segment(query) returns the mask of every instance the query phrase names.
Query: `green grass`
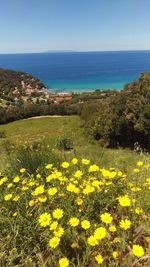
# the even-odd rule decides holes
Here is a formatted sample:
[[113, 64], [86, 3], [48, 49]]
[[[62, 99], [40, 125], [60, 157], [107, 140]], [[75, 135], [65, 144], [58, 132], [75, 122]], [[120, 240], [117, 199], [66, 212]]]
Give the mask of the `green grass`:
[[[23, 120], [18, 121], [14, 122], [4, 125], [0, 125], [0, 131], [6, 131], [6, 138], [0, 140], [0, 157], [1, 155], [0, 169], [2, 169], [6, 166], [7, 162], [7, 158], [6, 147], [9, 151], [9, 144], [17, 145], [21, 143], [31, 142], [44, 140], [57, 154], [60, 153], [62, 158], [69, 159], [77, 155], [79, 157], [88, 158], [102, 167], [105, 166], [114, 167], [118, 166], [124, 170], [128, 164], [128, 169], [134, 165], [137, 160], [150, 161], [150, 156], [143, 154], [141, 155], [137, 154], [133, 151], [126, 149], [109, 149], [101, 148], [98, 142], [92, 143], [90, 142], [84, 133], [84, 129], [80, 127], [80, 118], [77, 116], [65, 116], [63, 117], [48, 117]], [[61, 136], [67, 136], [72, 138], [74, 145], [74, 149], [70, 152], [61, 152], [56, 149], [56, 140]]]
[[54, 117], [36, 118], [24, 120], [22, 120], [3, 125], [0, 126], [0, 131], [5, 131], [7, 136], [9, 140], [16, 143], [20, 142], [37, 140], [46, 139], [44, 138], [49, 139], [50, 143], [52, 144], [53, 142], [58, 136], [66, 134], [67, 135], [71, 135], [74, 139], [74, 141], [77, 137], [78, 141], [81, 139], [83, 140], [82, 134], [83, 130], [79, 127], [79, 118], [76, 116], [66, 116], [64, 117]]

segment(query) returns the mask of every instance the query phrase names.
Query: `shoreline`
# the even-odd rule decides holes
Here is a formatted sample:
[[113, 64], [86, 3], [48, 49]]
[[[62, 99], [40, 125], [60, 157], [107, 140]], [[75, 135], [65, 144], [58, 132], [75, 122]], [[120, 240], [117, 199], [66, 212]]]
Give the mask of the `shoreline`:
[[121, 91], [125, 88], [119, 89], [113, 88], [109, 89], [111, 88], [107, 89], [97, 89], [95, 88], [90, 90], [90, 89], [85, 90], [83, 89], [72, 89], [66, 90], [65, 88], [61, 90], [62, 89], [53, 89], [49, 88], [47, 89], [48, 93], [57, 94], [78, 94], [87, 93], [102, 92]]

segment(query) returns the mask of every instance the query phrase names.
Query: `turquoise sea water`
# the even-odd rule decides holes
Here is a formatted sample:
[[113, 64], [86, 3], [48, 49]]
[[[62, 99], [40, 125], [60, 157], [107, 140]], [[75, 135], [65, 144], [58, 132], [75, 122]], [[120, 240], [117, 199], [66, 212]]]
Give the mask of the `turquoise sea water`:
[[141, 72], [150, 71], [150, 51], [125, 51], [123, 52], [78, 52], [46, 53], [24, 54], [8, 54], [0, 55], [0, 68], [8, 68], [10, 69], [24, 71], [35, 76], [44, 82], [50, 90], [57, 91], [91, 91], [97, 89], [123, 89], [125, 84], [134, 80], [137, 79]]

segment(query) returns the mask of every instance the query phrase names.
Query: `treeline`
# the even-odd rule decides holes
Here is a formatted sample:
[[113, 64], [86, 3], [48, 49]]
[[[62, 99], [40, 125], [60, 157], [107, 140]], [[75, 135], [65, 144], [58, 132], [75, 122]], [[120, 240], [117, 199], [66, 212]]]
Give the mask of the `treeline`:
[[54, 104], [37, 104], [27, 103], [23, 105], [18, 105], [6, 107], [0, 107], [0, 124], [4, 124], [10, 122], [21, 119], [28, 118], [36, 116], [51, 115], [72, 115], [77, 114], [78, 106], [76, 105], [70, 105], [66, 103]]
[[129, 147], [133, 148], [136, 146], [150, 150], [150, 73], [143, 73], [138, 80], [132, 83], [126, 85], [124, 89], [118, 95], [110, 97], [105, 100], [100, 100], [97, 102], [89, 102], [83, 104], [80, 111], [81, 120], [82, 124], [85, 128], [86, 133], [91, 136], [91, 138], [98, 140], [106, 147]]

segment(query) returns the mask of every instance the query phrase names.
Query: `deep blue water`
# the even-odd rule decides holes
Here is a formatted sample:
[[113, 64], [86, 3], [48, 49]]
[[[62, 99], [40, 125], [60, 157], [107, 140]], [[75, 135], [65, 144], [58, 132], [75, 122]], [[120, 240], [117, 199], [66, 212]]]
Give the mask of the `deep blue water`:
[[97, 89], [122, 89], [125, 83], [127, 83], [137, 79], [141, 72], [150, 71], [150, 51], [130, 51], [126, 52], [91, 52], [47, 53], [23, 54], [0, 54], [0, 68], [6, 68], [20, 71], [24, 71], [35, 76], [44, 82], [50, 89], [54, 90], [77, 91], [89, 91]]

